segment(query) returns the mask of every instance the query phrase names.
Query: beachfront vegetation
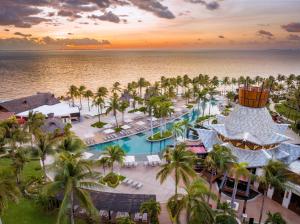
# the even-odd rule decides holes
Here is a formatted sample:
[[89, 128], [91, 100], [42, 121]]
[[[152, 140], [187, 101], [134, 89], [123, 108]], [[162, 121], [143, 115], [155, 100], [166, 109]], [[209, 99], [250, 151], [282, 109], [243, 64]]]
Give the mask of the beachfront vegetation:
[[151, 141], [159, 141], [169, 138], [171, 138], [173, 135], [172, 131], [167, 130], [165, 131], [161, 132], [163, 133], [159, 132], [158, 132], [153, 135], [148, 137], [148, 140]]
[[99, 121], [97, 122], [92, 124], [91, 126], [94, 127], [99, 128], [103, 128], [107, 123]]
[[106, 185], [110, 187], [115, 188], [125, 179], [125, 176], [114, 173], [115, 172], [111, 172], [109, 173], [105, 176], [100, 178], [99, 183], [103, 184], [101, 185]]

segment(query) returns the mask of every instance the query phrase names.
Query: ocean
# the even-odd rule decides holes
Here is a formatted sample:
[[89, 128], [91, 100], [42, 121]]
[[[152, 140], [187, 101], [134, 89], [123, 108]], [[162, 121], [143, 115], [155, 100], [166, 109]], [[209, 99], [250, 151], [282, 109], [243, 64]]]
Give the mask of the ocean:
[[140, 77], [143, 77], [149, 81], [153, 82], [160, 79], [162, 75], [169, 77], [186, 74], [192, 77], [201, 73], [210, 75], [211, 76], [215, 75], [221, 78], [225, 76], [236, 77], [243, 75], [254, 76], [259, 75], [264, 76], [282, 74], [300, 74], [300, 51], [286, 50], [271, 50], [267, 51], [167, 51], [28, 51], [0, 51], [0, 101], [33, 94], [37, 92], [49, 91], [54, 93], [58, 96], [65, 94], [70, 85], [84, 85], [89, 89], [94, 90], [100, 86], [111, 87], [112, 83], [118, 81], [125, 86], [128, 82], [136, 80]]

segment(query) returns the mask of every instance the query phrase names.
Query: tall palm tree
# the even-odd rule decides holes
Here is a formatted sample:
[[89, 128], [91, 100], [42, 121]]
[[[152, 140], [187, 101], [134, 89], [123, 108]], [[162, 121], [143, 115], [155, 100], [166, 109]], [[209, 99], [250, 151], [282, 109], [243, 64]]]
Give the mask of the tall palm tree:
[[101, 119], [100, 116], [101, 118], [102, 109], [104, 108], [105, 104], [105, 102], [103, 97], [95, 96], [93, 99], [93, 105], [97, 107], [98, 113], [98, 120], [100, 123]]
[[119, 82], [115, 82], [113, 85], [112, 89], [112, 93], [115, 94], [117, 94], [119, 92], [120, 94], [121, 90], [121, 84]]
[[224, 94], [226, 91], [226, 85], [227, 87], [230, 83], [230, 78], [227, 76], [225, 76], [222, 81], [222, 82], [224, 89]]
[[198, 107], [198, 111], [200, 111], [200, 103], [202, 100], [206, 100], [207, 90], [206, 88], [205, 88], [201, 90], [196, 93], [196, 99]]
[[[210, 151], [204, 161], [205, 168], [209, 171], [210, 175], [209, 182], [209, 189], [211, 192], [212, 188], [212, 182], [214, 174], [215, 173], [223, 173], [228, 172], [232, 163], [236, 162], [236, 158], [232, 153], [230, 149], [225, 146], [216, 144], [213, 146], [213, 150]], [[208, 196], [207, 202], [209, 202], [209, 198]]]
[[36, 133], [39, 128], [44, 124], [45, 116], [41, 113], [39, 113], [31, 111], [28, 114], [27, 120], [25, 125], [28, 129], [28, 131], [30, 135], [31, 147], [33, 147], [33, 137]]
[[[161, 135], [162, 137], [163, 129], [166, 130], [166, 124], [165, 119], [169, 116], [170, 116], [173, 111], [174, 113], [174, 110], [170, 107], [173, 105], [172, 102], [166, 99], [164, 100], [166, 101], [161, 101], [157, 102], [155, 106], [154, 111], [155, 116], [160, 118], [161, 127], [160, 132], [161, 130]], [[163, 127], [163, 123], [164, 121], [165, 125]]]
[[268, 216], [265, 222], [265, 224], [286, 224], [287, 222], [283, 219], [282, 215], [278, 212], [272, 214], [270, 211], [267, 213], [267, 217]]
[[261, 207], [260, 212], [259, 222], [260, 224], [262, 220], [262, 216], [264, 208], [264, 204], [267, 191], [269, 187], [275, 188], [280, 190], [284, 190], [288, 178], [288, 174], [286, 170], [287, 166], [283, 163], [279, 161], [275, 160], [269, 160], [268, 164], [262, 168], [263, 172], [261, 176], [258, 177], [258, 179], [259, 183], [263, 190], [263, 198]]
[[72, 106], [74, 107], [75, 105], [74, 100], [77, 96], [78, 98], [78, 89], [75, 85], [71, 85], [69, 88], [68, 92], [66, 93], [71, 97], [72, 101]]
[[196, 156], [191, 152], [186, 150], [185, 144], [178, 144], [175, 148], [175, 149], [171, 151], [170, 160], [171, 158], [170, 163], [165, 164], [161, 166], [161, 170], [157, 173], [156, 178], [160, 180], [161, 184], [162, 183], [166, 180], [168, 176], [173, 175], [174, 175], [175, 183], [175, 195], [177, 195], [179, 181], [181, 180], [186, 184], [190, 183], [190, 178], [192, 178], [196, 177], [196, 173], [193, 168], [194, 163], [196, 159]]
[[178, 121], [180, 122], [177, 122], [173, 123], [172, 127], [172, 131], [175, 139], [175, 145], [176, 147], [177, 139], [178, 137], [183, 135], [183, 133], [184, 131], [182, 122]]
[[249, 178], [250, 174], [250, 171], [247, 169], [248, 163], [242, 162], [240, 163], [234, 163], [229, 171], [229, 175], [234, 177], [234, 187], [231, 200], [231, 207], [234, 208], [235, 204], [235, 200], [237, 191], [238, 183], [240, 178]]
[[122, 114], [122, 123], [124, 123], [124, 115], [126, 110], [129, 106], [129, 103], [126, 101], [121, 101], [120, 106], [119, 104], [118, 111], [120, 111]]
[[78, 94], [80, 101], [80, 109], [82, 109], [82, 98], [84, 95], [86, 88], [84, 85], [80, 85], [78, 89]]
[[88, 105], [88, 109], [90, 112], [90, 97], [91, 99], [94, 95], [92, 91], [90, 90], [86, 90], [83, 95], [86, 99], [87, 97]]
[[58, 150], [61, 151], [76, 152], [80, 152], [86, 148], [86, 147], [82, 140], [79, 138], [75, 136], [66, 136], [60, 143], [57, 147]]
[[70, 223], [73, 224], [75, 223], [74, 216], [74, 208], [75, 200], [79, 202], [81, 207], [83, 207], [91, 214], [95, 214], [96, 212], [89, 194], [89, 191], [83, 188], [94, 187], [99, 187], [101, 186], [95, 182], [89, 180], [96, 177], [96, 173], [92, 172], [91, 165], [91, 161], [81, 159], [82, 154], [78, 153], [72, 153], [65, 151], [60, 153], [55, 163], [54, 167], [56, 175], [53, 182], [47, 184], [44, 189], [44, 194], [53, 196], [59, 193], [63, 193], [63, 197], [60, 206], [57, 219], [57, 224], [62, 223], [64, 217], [69, 213], [70, 219]]
[[214, 223], [214, 213], [212, 209], [209, 205], [204, 199], [209, 196], [216, 199], [216, 195], [210, 192], [205, 183], [202, 179], [196, 179], [185, 187], [185, 193], [172, 196], [167, 203], [167, 207], [172, 220], [178, 223], [179, 217], [184, 210], [186, 213], [186, 223], [193, 224], [201, 223], [205, 224], [209, 224]]
[[[10, 202], [17, 202], [19, 198], [21, 195], [21, 193], [14, 181], [14, 177], [12, 173], [10, 171], [6, 170], [2, 170], [1, 172], [0, 170], [0, 215], [3, 215], [4, 212]], [[1, 222], [1, 217], [0, 219], [0, 224]]]
[[140, 208], [140, 212], [143, 213], [147, 213], [149, 215], [149, 219], [151, 224], [159, 224], [159, 220], [158, 217], [161, 211], [161, 208], [160, 203], [152, 199], [148, 200], [150, 201], [143, 202]]
[[17, 184], [20, 184], [21, 182], [21, 175], [25, 165], [29, 160], [28, 155], [27, 157], [27, 153], [25, 149], [26, 148], [21, 147], [17, 147], [16, 149], [11, 152], [12, 163], [12, 167], [15, 175]]
[[115, 92], [112, 97], [110, 99], [109, 104], [106, 110], [106, 114], [110, 113], [111, 112], [112, 112], [114, 117], [115, 117], [116, 124], [117, 128], [119, 126], [118, 123], [117, 116], [117, 112], [119, 109], [119, 99], [117, 94]]
[[178, 96], [179, 92], [179, 87], [182, 87], [182, 83], [183, 81], [181, 76], [177, 76], [176, 79], [176, 85], [177, 83], [176, 88], [176, 93]]
[[114, 170], [114, 163], [117, 162], [121, 164], [123, 164], [124, 160], [125, 154], [124, 150], [118, 145], [112, 145], [114, 146], [110, 146], [106, 147], [103, 153], [104, 156], [108, 157], [109, 164], [111, 168], [111, 172], [115, 171]]
[[42, 168], [44, 173], [44, 177], [46, 177], [45, 165], [45, 161], [47, 154], [50, 154], [54, 152], [54, 144], [56, 143], [56, 139], [54, 139], [52, 134], [42, 133], [41, 133], [37, 135], [35, 141], [36, 149], [38, 153], [42, 163]]
[[142, 88], [147, 86], [147, 80], [146, 82], [145, 78], [141, 78], [143, 77], [139, 78], [138, 83], [137, 81], [137, 85], [139, 89], [139, 94], [141, 98], [142, 96]]
[[106, 156], [103, 157], [95, 162], [95, 165], [98, 166], [98, 165], [102, 167], [103, 168], [103, 172], [105, 175], [105, 171], [106, 167], [109, 167], [110, 163], [110, 158]]

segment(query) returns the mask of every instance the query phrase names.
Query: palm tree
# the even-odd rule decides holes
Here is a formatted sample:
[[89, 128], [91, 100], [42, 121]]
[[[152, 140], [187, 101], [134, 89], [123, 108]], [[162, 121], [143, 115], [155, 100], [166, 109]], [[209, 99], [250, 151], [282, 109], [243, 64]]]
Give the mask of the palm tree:
[[258, 177], [258, 180], [263, 190], [263, 198], [261, 207], [260, 212], [259, 222], [260, 224], [262, 220], [262, 216], [264, 208], [264, 204], [267, 191], [269, 187], [275, 188], [280, 190], [284, 190], [286, 182], [287, 182], [288, 174], [286, 170], [287, 166], [283, 163], [279, 161], [275, 160], [269, 160], [268, 164], [262, 168], [263, 172], [261, 176]]
[[100, 123], [100, 116], [105, 105], [105, 97], [107, 96], [108, 92], [107, 88], [105, 87], [99, 87], [94, 97], [93, 101], [93, 105], [97, 106], [98, 110], [98, 120]]
[[196, 99], [198, 106], [198, 111], [200, 111], [200, 107], [199, 109], [200, 105], [200, 101], [202, 100], [206, 100], [207, 91], [206, 87], [205, 89], [201, 89], [203, 90], [197, 92], [196, 95]]
[[54, 152], [54, 148], [55, 140], [52, 135], [53, 134], [41, 133], [39, 134], [38, 134], [35, 140], [36, 140], [36, 149], [38, 153], [42, 163], [42, 168], [44, 173], [44, 177], [46, 177], [45, 164], [46, 155]]
[[86, 90], [83, 95], [86, 99], [87, 97], [88, 105], [88, 109], [90, 112], [90, 97], [91, 99], [94, 95], [92, 91], [90, 90]]
[[222, 81], [222, 82], [224, 89], [224, 95], [226, 91], [226, 86], [230, 84], [230, 78], [227, 76], [225, 76]]
[[72, 153], [65, 151], [60, 153], [56, 161], [54, 166], [56, 175], [53, 182], [48, 183], [45, 187], [44, 190], [47, 195], [55, 196], [59, 193], [63, 193], [63, 198], [61, 202], [59, 212], [58, 211], [57, 224], [61, 224], [63, 219], [68, 213], [70, 217], [70, 223], [73, 224], [75, 223], [74, 218], [74, 204], [75, 200], [79, 202], [81, 207], [85, 208], [91, 214], [95, 214], [96, 212], [89, 194], [89, 191], [83, 188], [94, 187], [100, 187], [100, 185], [92, 181], [88, 181], [92, 178], [95, 178], [96, 173], [92, 172], [91, 165], [91, 161], [81, 159], [82, 154], [78, 153]]
[[82, 109], [82, 95], [83, 97], [86, 89], [87, 88], [83, 85], [79, 86], [78, 90], [78, 94], [80, 101], [80, 109]]
[[[4, 212], [10, 202], [17, 202], [19, 198], [21, 195], [21, 193], [19, 189], [13, 180], [14, 180], [14, 176], [13, 175], [10, 171], [6, 170], [1, 170], [0, 173], [0, 215], [3, 215]], [[0, 223], [2, 223], [1, 221], [1, 217], [0, 219]]]
[[176, 85], [177, 83], [176, 88], [176, 93], [178, 96], [179, 90], [179, 86], [182, 87], [182, 83], [183, 81], [181, 76], [177, 76], [176, 79]]
[[146, 82], [145, 78], [139, 78], [138, 83], [137, 81], [137, 85], [139, 89], [139, 94], [141, 98], [142, 96], [142, 88], [147, 86], [147, 80]]
[[105, 156], [100, 159], [96, 161], [95, 165], [98, 165], [102, 167], [103, 168], [103, 172], [105, 175], [105, 168], [109, 166], [110, 164], [110, 158]]
[[[214, 174], [215, 173], [222, 173], [227, 172], [232, 164], [232, 163], [236, 162], [236, 158], [232, 153], [230, 149], [225, 146], [216, 144], [213, 146], [213, 150], [210, 151], [204, 161], [204, 164], [206, 168], [209, 172], [210, 173], [209, 184], [209, 189], [211, 192], [212, 188], [212, 182]], [[208, 197], [207, 202], [209, 202], [209, 198]]]
[[124, 123], [124, 114], [126, 110], [129, 106], [129, 103], [126, 101], [122, 101], [119, 106], [118, 108], [118, 112], [119, 110], [122, 114], [122, 123]]
[[[155, 116], [160, 118], [161, 128], [161, 135], [162, 137], [163, 129], [166, 130], [166, 124], [165, 120], [174, 110], [170, 107], [173, 105], [172, 102], [166, 99], [164, 100], [166, 101], [161, 101], [156, 103], [154, 110]], [[163, 126], [163, 120], [165, 124], [164, 127]]]
[[59, 151], [77, 152], [81, 152], [82, 150], [86, 148], [86, 147], [82, 140], [79, 138], [75, 136], [67, 136], [61, 141], [57, 148], [58, 148]]
[[149, 97], [151, 98], [147, 101], [146, 102], [147, 109], [150, 117], [151, 134], [152, 137], [154, 133], [153, 132], [153, 121], [152, 123], [153, 113], [155, 108], [161, 97], [153, 96], [154, 97]]
[[119, 109], [119, 101], [118, 96], [115, 92], [112, 97], [110, 99], [109, 104], [106, 110], [106, 114], [107, 114], [112, 111], [113, 113], [113, 115], [115, 118], [117, 128], [119, 126], [118, 123], [117, 116], [117, 112]]
[[234, 182], [234, 187], [231, 200], [231, 207], [234, 208], [235, 204], [235, 200], [237, 191], [238, 183], [240, 178], [248, 178], [250, 175], [250, 171], [247, 169], [248, 163], [242, 162], [240, 163], [234, 163], [229, 171], [229, 175], [234, 177], [235, 181]]
[[135, 222], [130, 219], [132, 218], [128, 217], [121, 217], [116, 219], [116, 224], [135, 224]]
[[15, 175], [17, 184], [20, 184], [21, 182], [21, 175], [23, 170], [26, 163], [27, 162], [29, 161], [26, 150], [24, 148], [20, 147], [17, 148], [11, 152], [12, 163], [12, 167]]
[[72, 101], [72, 105], [73, 107], [75, 106], [74, 101], [74, 100], [78, 95], [78, 89], [75, 85], [71, 85], [69, 88], [68, 92], [66, 93], [71, 97]]
[[187, 91], [186, 89], [183, 96], [186, 100], [186, 104], [188, 104], [192, 96], [192, 90], [191, 89], [187, 89]]
[[119, 82], [115, 82], [113, 85], [112, 89], [112, 93], [114, 94], [118, 94], [116, 93], [121, 92], [121, 86], [120, 88], [121, 84]]
[[187, 138], [188, 136], [188, 129], [190, 125], [189, 120], [187, 117], [185, 120], [184, 118], [181, 122], [184, 129], [184, 138]]
[[176, 147], [177, 139], [180, 135], [181, 136], [182, 136], [184, 129], [183, 131], [183, 127], [182, 122], [175, 122], [175, 124], [174, 122], [172, 126], [172, 130], [175, 140], [175, 145]]
[[157, 173], [156, 178], [160, 180], [161, 184], [162, 183], [166, 180], [168, 176], [174, 174], [175, 182], [175, 195], [177, 195], [177, 190], [179, 182], [182, 178], [182, 180], [186, 185], [190, 182], [190, 178], [192, 178], [196, 177], [196, 173], [193, 168], [194, 163], [196, 159], [196, 156], [191, 152], [186, 150], [185, 148], [185, 144], [178, 144], [175, 148], [175, 149], [171, 151], [170, 160], [171, 158], [170, 163], [165, 164], [161, 166], [161, 170]]
[[113, 172], [114, 164], [116, 162], [123, 164], [124, 160], [125, 154], [124, 150], [118, 145], [112, 145], [114, 146], [110, 146], [106, 147], [103, 153], [104, 156], [108, 157], [109, 164], [111, 168], [111, 172]]
[[273, 214], [269, 211], [267, 214], [268, 217], [267, 218], [265, 222], [265, 224], [285, 224], [287, 223], [283, 218], [279, 212], [273, 213]]
[[140, 212], [143, 213], [147, 213], [149, 215], [149, 219], [151, 224], [159, 224], [159, 220], [158, 217], [161, 211], [161, 208], [160, 203], [152, 199], [148, 200], [150, 201], [143, 202], [140, 208]]
[[205, 182], [201, 179], [196, 179], [185, 187], [185, 192], [187, 193], [175, 195], [170, 198], [167, 203], [167, 207], [172, 220], [178, 221], [182, 211], [186, 211], [186, 223], [190, 223], [195, 224], [199, 223], [208, 224], [214, 223], [214, 213], [212, 209], [209, 205], [205, 200], [206, 197], [211, 197], [216, 199], [216, 195], [210, 192], [206, 186]]
[[37, 131], [44, 123], [45, 116], [41, 113], [37, 113], [37, 112], [30, 111], [28, 114], [28, 116], [26, 124], [25, 124], [28, 129], [29, 132], [31, 136], [31, 146], [33, 149], [33, 137], [36, 133]]

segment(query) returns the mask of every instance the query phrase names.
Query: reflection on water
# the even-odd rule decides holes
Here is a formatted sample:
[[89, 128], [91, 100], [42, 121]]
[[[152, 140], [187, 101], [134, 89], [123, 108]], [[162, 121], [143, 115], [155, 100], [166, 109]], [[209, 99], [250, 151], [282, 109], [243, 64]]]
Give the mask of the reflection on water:
[[14, 52], [0, 51], [0, 100], [23, 96], [32, 94], [38, 91], [50, 91], [60, 95], [64, 94], [71, 84], [79, 85], [83, 84], [93, 90], [100, 86], [110, 87], [114, 81], [118, 81], [125, 85], [129, 82], [137, 79], [143, 77], [152, 82], [158, 80], [162, 75], [169, 77], [187, 74], [191, 76], [201, 74], [216, 75], [220, 77], [224, 76], [257, 75], [274, 75], [280, 74], [300, 73], [300, 51], [264, 51], [260, 52], [250, 51], [227, 51], [189, 52], [129, 51], [65, 51], [31, 52]]

